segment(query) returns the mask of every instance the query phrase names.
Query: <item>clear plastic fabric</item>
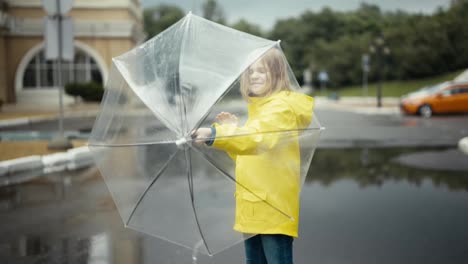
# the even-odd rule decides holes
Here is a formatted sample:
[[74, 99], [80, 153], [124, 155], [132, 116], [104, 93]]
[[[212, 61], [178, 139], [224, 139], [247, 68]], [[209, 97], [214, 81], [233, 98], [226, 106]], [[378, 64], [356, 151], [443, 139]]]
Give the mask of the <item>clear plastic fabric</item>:
[[[209, 255], [215, 254], [258, 233], [282, 232], [284, 226], [297, 227], [300, 189], [305, 180], [320, 134], [321, 126], [313, 112], [313, 101], [302, 96], [296, 80], [281, 50], [279, 43], [247, 34], [189, 14], [165, 31], [127, 53], [113, 59], [101, 111], [94, 125], [89, 144], [95, 160], [126, 226], [139, 231]], [[263, 87], [278, 87], [259, 96], [243, 92], [254, 76], [252, 65], [267, 65], [260, 70], [265, 82]], [[194, 138], [199, 128], [213, 128], [218, 135], [205, 138]], [[236, 116], [238, 123], [232, 124], [215, 118], [222, 111]], [[283, 68], [281, 78], [276, 78], [277, 70], [265, 62], [271, 55]]]

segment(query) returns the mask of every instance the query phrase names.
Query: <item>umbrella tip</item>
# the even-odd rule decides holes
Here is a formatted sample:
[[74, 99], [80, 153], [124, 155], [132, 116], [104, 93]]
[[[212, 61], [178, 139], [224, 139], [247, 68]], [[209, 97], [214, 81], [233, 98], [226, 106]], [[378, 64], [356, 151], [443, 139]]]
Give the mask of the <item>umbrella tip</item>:
[[278, 39], [277, 42], [279, 45], [281, 43], [281, 39]]
[[320, 127], [320, 130], [326, 130], [326, 128], [324, 127]]
[[192, 11], [190, 10], [187, 15], [192, 15]]

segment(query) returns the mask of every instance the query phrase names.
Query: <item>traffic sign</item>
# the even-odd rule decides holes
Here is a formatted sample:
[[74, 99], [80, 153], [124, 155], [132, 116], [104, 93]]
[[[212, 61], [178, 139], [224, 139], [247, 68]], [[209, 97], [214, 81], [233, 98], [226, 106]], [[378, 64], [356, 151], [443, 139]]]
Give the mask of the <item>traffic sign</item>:
[[[73, 61], [74, 57], [73, 23], [71, 18], [67, 17], [61, 18], [60, 22], [58, 18], [45, 17], [45, 56], [47, 60], [56, 60], [60, 58], [63, 60]], [[59, 54], [61, 49], [62, 54]], [[61, 23], [61, 27], [59, 24]]]
[[364, 72], [369, 72], [370, 68], [370, 56], [368, 54], [364, 54], [363, 56], [362, 54], [362, 67]]
[[318, 76], [319, 81], [322, 82], [327, 82], [329, 79], [328, 73], [325, 71], [321, 71]]
[[73, 3], [73, 0], [42, 0], [43, 5], [44, 9], [50, 17], [51, 16], [58, 15], [62, 15], [62, 16], [69, 12], [72, 7]]

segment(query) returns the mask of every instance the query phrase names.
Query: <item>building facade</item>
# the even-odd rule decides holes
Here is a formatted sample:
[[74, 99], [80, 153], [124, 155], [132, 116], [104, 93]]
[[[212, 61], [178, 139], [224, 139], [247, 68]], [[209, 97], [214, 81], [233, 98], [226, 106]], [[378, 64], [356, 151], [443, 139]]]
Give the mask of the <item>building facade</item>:
[[[46, 60], [44, 54], [44, 21], [46, 14], [42, 6], [42, 0], [0, 0], [0, 100], [7, 103], [30, 104], [49, 104], [57, 101], [58, 96], [57, 81], [57, 66], [55, 62]], [[144, 40], [142, 9], [139, 0], [74, 0], [72, 9], [67, 15], [73, 19], [74, 35], [74, 60], [62, 64], [62, 83], [75, 82], [88, 82], [93, 81], [102, 83], [106, 81], [112, 58], [129, 50], [139, 43]]]

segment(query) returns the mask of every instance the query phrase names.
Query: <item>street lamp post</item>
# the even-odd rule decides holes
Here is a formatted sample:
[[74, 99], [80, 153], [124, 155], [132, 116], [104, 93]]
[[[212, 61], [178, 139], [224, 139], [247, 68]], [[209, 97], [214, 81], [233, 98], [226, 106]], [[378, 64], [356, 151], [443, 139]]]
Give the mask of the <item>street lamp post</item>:
[[385, 42], [382, 36], [378, 36], [370, 46], [369, 49], [371, 54], [375, 54], [376, 58], [377, 73], [378, 77], [377, 98], [377, 107], [381, 108], [382, 104], [382, 79], [383, 73], [382, 69], [384, 65], [384, 56], [390, 54], [390, 49], [387, 47]]
[[312, 66], [311, 66], [307, 68], [303, 71], [303, 76], [304, 84], [303, 88], [305, 89], [306, 93], [313, 93], [314, 91], [312, 84], [312, 69], [311, 71]]
[[73, 27], [71, 19], [64, 16], [72, 7], [73, 0], [42, 0], [43, 6], [47, 14], [45, 21], [45, 56], [46, 60], [55, 60], [58, 73], [57, 74], [57, 83], [59, 95], [59, 134], [49, 142], [48, 147], [50, 149], [67, 149], [72, 147], [71, 143], [64, 135], [63, 118], [64, 120], [62, 74], [62, 61], [65, 60], [72, 61], [74, 56], [73, 49]]
[[362, 69], [363, 73], [362, 80], [363, 96], [367, 98], [368, 94], [368, 74], [370, 70], [370, 56], [367, 54], [363, 54], [362, 57]]
[[329, 76], [327, 72], [324, 70], [323, 70], [318, 74], [318, 78], [320, 82], [320, 92], [322, 96], [326, 96], [326, 84], [329, 80]]

